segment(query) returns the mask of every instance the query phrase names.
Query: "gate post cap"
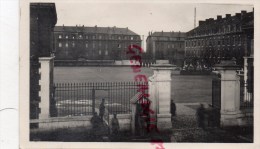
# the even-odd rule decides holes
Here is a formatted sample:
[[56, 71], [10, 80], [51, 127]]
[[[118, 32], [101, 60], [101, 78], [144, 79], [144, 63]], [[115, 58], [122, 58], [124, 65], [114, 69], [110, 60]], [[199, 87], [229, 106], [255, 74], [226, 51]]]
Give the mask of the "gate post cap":
[[236, 60], [237, 59], [233, 58], [230, 60], [223, 60], [219, 63], [221, 64], [217, 64], [213, 67], [217, 70], [236, 70], [240, 69], [240, 66], [236, 64]]
[[173, 70], [176, 66], [177, 65], [167, 64], [153, 64], [153, 66], [152, 64], [150, 68], [154, 70]]

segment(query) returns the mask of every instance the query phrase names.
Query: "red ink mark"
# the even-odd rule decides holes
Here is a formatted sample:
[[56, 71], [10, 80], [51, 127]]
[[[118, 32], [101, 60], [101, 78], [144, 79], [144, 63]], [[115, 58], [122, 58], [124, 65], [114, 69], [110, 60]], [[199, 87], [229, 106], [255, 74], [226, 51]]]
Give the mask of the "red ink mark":
[[148, 82], [148, 80], [146, 76], [144, 75], [136, 75], [135, 78], [134, 78], [136, 82], [141, 81]]
[[143, 50], [140, 46], [136, 45], [129, 45], [128, 48], [129, 51], [127, 51], [127, 54], [135, 54], [136, 52], [131, 49], [135, 48], [137, 49], [141, 52], [139, 53], [143, 53]]
[[[138, 84], [138, 90], [136, 90], [142, 94], [140, 94], [138, 95], [138, 99], [141, 103], [141, 106], [143, 110], [142, 116], [148, 116], [150, 112], [151, 115], [152, 114], [156, 113], [154, 111], [150, 109], [150, 104], [152, 103], [148, 100], [149, 94], [145, 93], [146, 90], [148, 90], [148, 80], [146, 76], [141, 74], [139, 74], [135, 76], [134, 79], [136, 82], [141, 81], [139, 82], [144, 82], [147, 84]], [[142, 72], [141, 71], [141, 69], [142, 59], [140, 55], [136, 54], [137, 52], [133, 50], [134, 48], [138, 50], [139, 50], [139, 54], [143, 53], [143, 49], [140, 46], [136, 45], [129, 45], [128, 48], [127, 54], [132, 54], [132, 56], [130, 58], [130, 63], [135, 65], [131, 65], [131, 67], [134, 73]], [[152, 132], [152, 130], [153, 130], [158, 133], [159, 133], [159, 131], [156, 124], [151, 124], [151, 121], [152, 122], [156, 123], [156, 118], [146, 118], [146, 122], [149, 122], [150, 124], [146, 127], [147, 132]], [[152, 145], [156, 145], [156, 149], [165, 149], [163, 146], [163, 141], [161, 140], [151, 140], [151, 143]], [[139, 62], [139, 65], [136, 65], [136, 63]]]
[[165, 149], [163, 146], [163, 141], [161, 140], [152, 140], [152, 144], [151, 142], [152, 145], [156, 145], [156, 149]]

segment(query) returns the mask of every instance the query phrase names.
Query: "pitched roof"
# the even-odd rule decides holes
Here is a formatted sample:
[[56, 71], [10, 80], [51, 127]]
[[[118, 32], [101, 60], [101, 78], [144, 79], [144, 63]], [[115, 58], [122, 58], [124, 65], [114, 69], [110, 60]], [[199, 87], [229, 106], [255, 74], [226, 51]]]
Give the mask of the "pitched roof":
[[154, 32], [150, 35], [153, 36], [168, 37], [186, 37], [186, 33], [182, 32]]
[[99, 27], [95, 26], [93, 27], [77, 26], [56, 26], [55, 25], [54, 32], [80, 32], [91, 33], [108, 34], [113, 34], [130, 35], [139, 35], [127, 28], [110, 27]]

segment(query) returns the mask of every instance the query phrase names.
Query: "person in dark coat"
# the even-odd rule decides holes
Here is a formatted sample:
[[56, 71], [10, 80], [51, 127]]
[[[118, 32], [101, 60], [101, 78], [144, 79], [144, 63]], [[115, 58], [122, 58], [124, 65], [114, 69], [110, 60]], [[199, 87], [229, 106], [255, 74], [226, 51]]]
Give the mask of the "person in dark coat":
[[204, 104], [200, 104], [200, 106], [197, 110], [196, 114], [198, 123], [198, 126], [204, 129], [205, 127], [204, 122], [205, 116], [204, 118], [205, 109], [203, 105]]
[[120, 128], [119, 123], [117, 117], [116, 113], [115, 115], [114, 113], [114, 117], [113, 117], [111, 122], [112, 126], [112, 134], [117, 135], [119, 131]]
[[91, 119], [92, 128], [95, 129], [99, 128], [100, 124], [102, 121], [98, 115], [97, 116], [97, 112], [96, 111]]
[[171, 117], [176, 116], [176, 105], [173, 100], [171, 100], [170, 108], [171, 116], [173, 116]]
[[103, 118], [105, 111], [105, 99], [102, 99], [102, 101], [99, 107], [99, 115], [101, 119], [102, 121], [103, 119]]

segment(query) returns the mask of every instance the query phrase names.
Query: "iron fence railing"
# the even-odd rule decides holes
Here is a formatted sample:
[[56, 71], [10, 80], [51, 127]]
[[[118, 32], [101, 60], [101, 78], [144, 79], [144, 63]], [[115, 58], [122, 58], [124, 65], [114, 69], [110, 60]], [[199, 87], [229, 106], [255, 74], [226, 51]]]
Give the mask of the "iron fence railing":
[[254, 96], [253, 90], [249, 88], [253, 88], [253, 85], [244, 81], [242, 78], [240, 81], [240, 109], [253, 108]]
[[[55, 93], [54, 97], [57, 116], [77, 116], [92, 115], [93, 112], [99, 112], [99, 106], [101, 103], [102, 99], [105, 99], [105, 107], [107, 111], [111, 114], [115, 113], [118, 114], [126, 114], [131, 112], [130, 99], [139, 92], [140, 85], [147, 85], [147, 82], [98, 82], [94, 83], [59, 83], [55, 84]], [[148, 90], [145, 91], [148, 92]]]

